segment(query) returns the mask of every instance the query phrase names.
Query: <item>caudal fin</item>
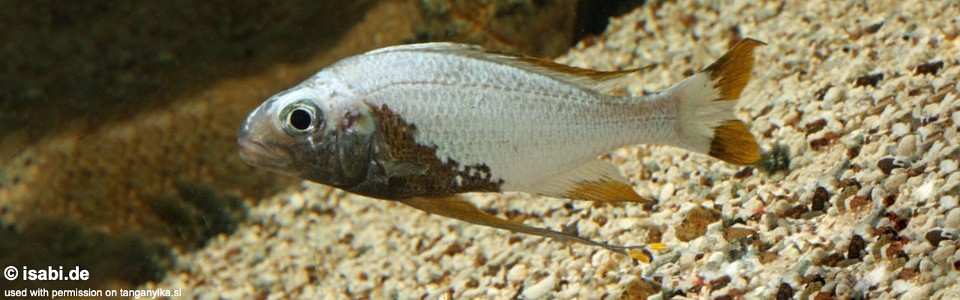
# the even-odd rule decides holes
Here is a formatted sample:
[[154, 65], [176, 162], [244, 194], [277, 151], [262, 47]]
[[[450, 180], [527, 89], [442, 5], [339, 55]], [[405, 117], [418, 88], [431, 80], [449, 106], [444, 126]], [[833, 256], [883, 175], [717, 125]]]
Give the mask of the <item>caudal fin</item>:
[[668, 90], [669, 98], [679, 102], [680, 126], [680, 146], [705, 153], [730, 163], [741, 165], [753, 164], [760, 159], [759, 147], [746, 125], [735, 117], [734, 105], [750, 78], [754, 60], [754, 48], [765, 44], [752, 39], [744, 39], [739, 42], [729, 51], [712, 64]]

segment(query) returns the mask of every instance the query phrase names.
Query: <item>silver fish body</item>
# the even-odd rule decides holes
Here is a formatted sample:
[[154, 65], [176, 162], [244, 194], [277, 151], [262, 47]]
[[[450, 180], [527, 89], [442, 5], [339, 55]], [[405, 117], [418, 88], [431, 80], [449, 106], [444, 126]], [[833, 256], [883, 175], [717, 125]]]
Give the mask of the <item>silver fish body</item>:
[[607, 93], [609, 88], [631, 72], [602, 72], [580, 69], [525, 57], [487, 51], [474, 46], [446, 43], [434, 43], [389, 47], [348, 58], [326, 68], [304, 82], [267, 100], [249, 116], [237, 135], [243, 159], [249, 163], [370, 197], [395, 200], [448, 197], [469, 192], [521, 191], [549, 196], [602, 201], [641, 201], [616, 168], [596, 158], [615, 149], [634, 144], [660, 144], [678, 146], [740, 164], [752, 163], [759, 158], [756, 142], [734, 114], [734, 104], [747, 80], [753, 62], [752, 49], [762, 43], [747, 39], [711, 66], [662, 93], [644, 97], [617, 96]]

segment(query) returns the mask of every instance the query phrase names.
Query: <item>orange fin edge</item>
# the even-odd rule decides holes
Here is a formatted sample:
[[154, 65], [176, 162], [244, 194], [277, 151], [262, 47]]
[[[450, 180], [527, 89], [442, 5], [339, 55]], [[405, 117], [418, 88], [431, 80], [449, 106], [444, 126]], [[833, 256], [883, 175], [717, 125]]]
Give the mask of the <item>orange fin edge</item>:
[[739, 96], [751, 77], [751, 73], [754, 63], [754, 48], [767, 44], [757, 40], [748, 38], [740, 41], [730, 50], [712, 64], [700, 71], [709, 75], [710, 79], [714, 81], [720, 92], [720, 100], [736, 100]]
[[710, 144], [709, 155], [733, 164], [744, 165], [753, 164], [760, 160], [760, 155], [759, 146], [747, 127], [742, 121], [736, 120], [726, 120], [714, 129], [714, 135]]

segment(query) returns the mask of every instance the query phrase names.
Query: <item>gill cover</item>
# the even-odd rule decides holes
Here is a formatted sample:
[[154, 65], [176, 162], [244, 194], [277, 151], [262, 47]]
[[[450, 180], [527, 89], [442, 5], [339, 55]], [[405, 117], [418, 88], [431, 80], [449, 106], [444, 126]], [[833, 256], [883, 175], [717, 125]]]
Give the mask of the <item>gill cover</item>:
[[251, 113], [239, 131], [238, 136], [241, 158], [249, 164], [320, 183], [346, 189], [355, 186], [365, 179], [369, 159], [371, 134], [368, 114], [348, 109], [338, 109], [337, 101], [346, 101], [338, 96], [344, 94], [325, 91], [326, 85], [297, 86], [272, 97]]

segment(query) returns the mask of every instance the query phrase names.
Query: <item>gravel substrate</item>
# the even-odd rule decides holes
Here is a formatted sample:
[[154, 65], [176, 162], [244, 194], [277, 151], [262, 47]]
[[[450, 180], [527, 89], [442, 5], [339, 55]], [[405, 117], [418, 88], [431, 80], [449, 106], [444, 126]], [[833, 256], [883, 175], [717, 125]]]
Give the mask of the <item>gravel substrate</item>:
[[636, 95], [663, 90], [713, 61], [740, 38], [750, 37], [769, 43], [758, 50], [754, 79], [742, 94], [739, 117], [747, 122], [765, 150], [765, 160], [753, 167], [738, 167], [680, 149], [643, 145], [615, 151], [610, 158], [634, 184], [639, 193], [657, 200], [658, 205], [598, 204], [515, 194], [470, 196], [476, 204], [532, 225], [559, 228], [574, 224], [581, 235], [616, 244], [665, 243], [668, 249], [654, 252], [655, 259], [649, 265], [600, 248], [551, 241], [427, 215], [396, 203], [354, 196], [309, 182], [261, 202], [251, 210], [252, 221], [229, 236], [215, 237], [203, 250], [183, 255], [164, 281], [142, 287], [181, 288], [188, 296], [239, 298], [514, 298], [586, 299], [684, 296], [691, 298], [741, 297], [754, 298], [960, 298], [960, 174], [957, 170], [960, 159], [960, 85], [958, 81], [960, 50], [960, 4], [947, 1], [821, 1], [754, 2], [756, 1], [649, 3], [612, 22], [604, 35], [581, 42], [558, 62], [605, 70], [658, 64], [621, 91]]

